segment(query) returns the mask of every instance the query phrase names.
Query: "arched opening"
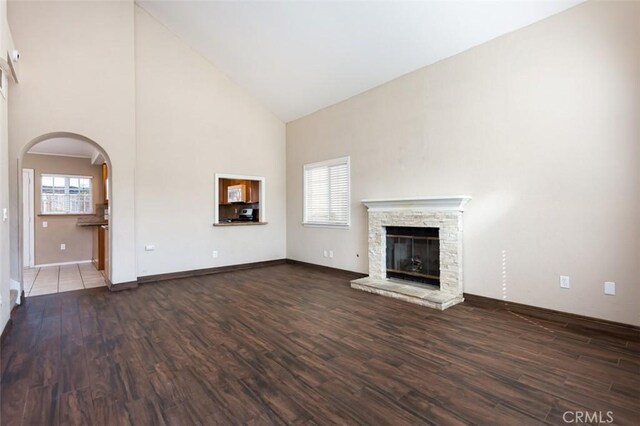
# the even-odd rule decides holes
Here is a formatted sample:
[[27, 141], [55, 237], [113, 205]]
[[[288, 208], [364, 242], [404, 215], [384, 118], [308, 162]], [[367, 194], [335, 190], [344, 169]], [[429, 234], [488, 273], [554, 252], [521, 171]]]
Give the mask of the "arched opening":
[[[106, 285], [111, 276], [111, 239], [112, 231], [110, 214], [112, 210], [112, 165], [108, 153], [96, 142], [82, 135], [68, 132], [54, 132], [39, 136], [24, 146], [18, 157], [18, 259], [21, 293], [26, 296], [52, 293]], [[56, 268], [58, 273], [55, 291], [50, 277]], [[36, 277], [42, 272], [45, 267], [47, 272], [40, 277], [38, 291], [34, 287]], [[67, 238], [71, 241], [71, 248], [64, 242]], [[75, 276], [72, 265], [76, 265], [77, 271]]]

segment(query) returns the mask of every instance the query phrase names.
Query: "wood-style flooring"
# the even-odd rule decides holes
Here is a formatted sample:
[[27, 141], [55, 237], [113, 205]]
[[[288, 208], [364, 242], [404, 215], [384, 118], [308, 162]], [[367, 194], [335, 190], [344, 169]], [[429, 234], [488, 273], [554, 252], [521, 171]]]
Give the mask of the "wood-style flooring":
[[358, 424], [377, 425], [456, 424], [562, 424], [565, 411], [602, 412], [611, 412], [615, 424], [636, 424], [640, 418], [640, 342], [637, 330], [524, 315], [490, 305], [466, 302], [442, 312], [350, 289], [348, 276], [297, 265], [277, 266], [147, 284], [133, 290], [114, 293], [102, 288], [33, 297], [13, 313], [13, 327], [1, 347], [1, 425], [89, 425], [292, 424], [301, 425]]

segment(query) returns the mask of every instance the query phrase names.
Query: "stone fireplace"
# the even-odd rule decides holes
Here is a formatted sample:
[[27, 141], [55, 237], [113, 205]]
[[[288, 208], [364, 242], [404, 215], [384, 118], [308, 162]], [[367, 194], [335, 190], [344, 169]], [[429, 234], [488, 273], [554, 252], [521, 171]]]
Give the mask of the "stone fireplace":
[[471, 197], [465, 196], [452, 196], [450, 197], [430, 197], [405, 199], [363, 200], [363, 204], [368, 208], [368, 242], [369, 276], [351, 282], [352, 288], [394, 298], [437, 309], [443, 310], [463, 301], [463, 226], [462, 215], [464, 207]]

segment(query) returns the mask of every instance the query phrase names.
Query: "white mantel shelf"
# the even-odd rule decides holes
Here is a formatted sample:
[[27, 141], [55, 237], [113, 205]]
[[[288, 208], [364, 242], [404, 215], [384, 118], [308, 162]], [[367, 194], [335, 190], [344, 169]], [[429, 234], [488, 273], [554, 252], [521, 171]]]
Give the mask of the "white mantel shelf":
[[443, 211], [463, 211], [466, 204], [470, 201], [472, 197], [464, 195], [459, 195], [455, 196], [414, 197], [406, 198], [384, 199], [374, 199], [362, 200], [362, 202], [370, 211], [416, 210]]

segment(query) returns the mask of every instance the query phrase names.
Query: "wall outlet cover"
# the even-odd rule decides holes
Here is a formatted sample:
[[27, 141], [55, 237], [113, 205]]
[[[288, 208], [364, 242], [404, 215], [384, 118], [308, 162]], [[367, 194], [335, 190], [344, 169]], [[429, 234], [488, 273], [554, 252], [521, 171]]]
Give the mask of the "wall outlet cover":
[[333, 250], [330, 250], [329, 253], [329, 258], [333, 259], [334, 255]]
[[66, 250], [66, 244], [62, 243], [64, 244], [60, 244], [60, 250]]
[[145, 245], [145, 251], [153, 251], [155, 250], [155, 246], [153, 245]]
[[218, 258], [218, 251], [213, 251], [212, 253], [212, 257], [214, 258]]
[[42, 223], [42, 227], [45, 228], [49, 227], [48, 226], [48, 222], [47, 221], [43, 221]]
[[569, 289], [570, 287], [570, 277], [568, 276], [560, 276], [560, 287], [565, 289]]

